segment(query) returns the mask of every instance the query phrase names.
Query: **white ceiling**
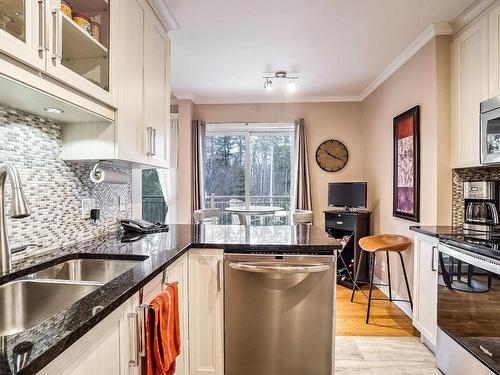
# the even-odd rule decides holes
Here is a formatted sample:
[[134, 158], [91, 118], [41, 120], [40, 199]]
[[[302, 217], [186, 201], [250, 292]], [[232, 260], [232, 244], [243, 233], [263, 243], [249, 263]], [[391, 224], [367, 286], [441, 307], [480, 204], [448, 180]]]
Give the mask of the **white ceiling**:
[[[181, 28], [170, 32], [172, 43], [172, 93], [180, 98], [193, 97], [199, 102], [274, 101], [304, 98], [327, 99], [333, 97], [358, 97], [432, 22], [450, 22], [474, 0], [195, 0], [164, 0]], [[284, 85], [268, 92], [263, 89], [262, 73], [283, 70], [299, 74], [298, 89], [294, 94], [288, 93]]]

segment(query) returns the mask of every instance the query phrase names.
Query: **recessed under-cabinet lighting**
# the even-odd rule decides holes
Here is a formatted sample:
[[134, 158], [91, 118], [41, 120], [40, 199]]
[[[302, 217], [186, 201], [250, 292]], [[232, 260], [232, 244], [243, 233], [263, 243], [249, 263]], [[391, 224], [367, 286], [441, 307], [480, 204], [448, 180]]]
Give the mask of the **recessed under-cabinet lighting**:
[[53, 113], [60, 114], [64, 113], [64, 110], [60, 109], [61, 108], [51, 107], [45, 107], [44, 110], [45, 111], [49, 113]]

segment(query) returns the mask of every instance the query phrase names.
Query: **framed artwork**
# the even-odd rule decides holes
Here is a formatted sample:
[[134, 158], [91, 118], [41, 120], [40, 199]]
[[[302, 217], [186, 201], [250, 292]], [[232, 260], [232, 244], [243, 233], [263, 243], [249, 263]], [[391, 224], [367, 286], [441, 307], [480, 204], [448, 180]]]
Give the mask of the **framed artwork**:
[[415, 222], [419, 222], [420, 210], [420, 162], [419, 151], [420, 137], [419, 132], [420, 110], [419, 106], [416, 106], [394, 118], [393, 123], [393, 143], [394, 147], [393, 182], [393, 216]]

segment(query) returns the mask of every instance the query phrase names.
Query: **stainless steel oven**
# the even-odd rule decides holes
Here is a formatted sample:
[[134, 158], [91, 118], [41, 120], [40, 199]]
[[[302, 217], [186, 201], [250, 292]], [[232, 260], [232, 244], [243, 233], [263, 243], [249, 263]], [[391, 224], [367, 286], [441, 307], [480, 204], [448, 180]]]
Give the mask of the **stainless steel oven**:
[[456, 375], [483, 374], [487, 375], [500, 373], [500, 261], [483, 255], [473, 244], [460, 247], [452, 242], [439, 244], [438, 303], [438, 312], [437, 361], [438, 367], [445, 375]]
[[500, 164], [500, 96], [496, 97], [481, 103], [480, 110], [481, 114], [480, 118], [481, 126], [481, 164]]

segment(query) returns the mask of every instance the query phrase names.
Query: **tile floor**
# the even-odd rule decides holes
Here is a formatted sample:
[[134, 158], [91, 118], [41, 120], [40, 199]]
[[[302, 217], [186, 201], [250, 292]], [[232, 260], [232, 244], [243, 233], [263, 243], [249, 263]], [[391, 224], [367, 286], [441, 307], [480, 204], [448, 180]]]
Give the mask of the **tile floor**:
[[439, 375], [442, 373], [435, 367], [435, 360], [433, 355], [426, 346], [421, 343], [419, 338], [415, 337], [388, 337], [336, 336], [336, 356], [335, 361], [336, 375]]

